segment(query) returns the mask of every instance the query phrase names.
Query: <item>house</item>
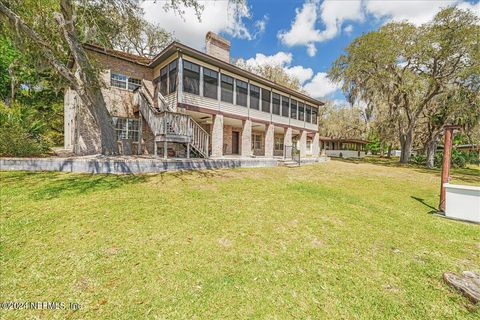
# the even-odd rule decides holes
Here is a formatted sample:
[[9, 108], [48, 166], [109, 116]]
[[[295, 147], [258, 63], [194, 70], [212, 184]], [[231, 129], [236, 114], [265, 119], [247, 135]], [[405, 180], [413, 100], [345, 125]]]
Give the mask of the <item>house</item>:
[[330, 157], [351, 158], [362, 158], [366, 156], [365, 148], [368, 141], [363, 140], [359, 139], [340, 139], [325, 137], [320, 137], [320, 147], [323, 153], [324, 149], [325, 154]]
[[[297, 152], [302, 157], [319, 157], [318, 109], [323, 103], [302, 93], [285, 87], [252, 73], [239, 68], [230, 63], [230, 43], [225, 39], [209, 31], [206, 37], [206, 54], [178, 42], [173, 42], [154, 58], [149, 59], [92, 45], [85, 45], [87, 52], [103, 69], [102, 77], [105, 83], [103, 91], [107, 106], [112, 117], [121, 153], [159, 156], [165, 158], [188, 158], [192, 157], [211, 158], [240, 157], [288, 157]], [[97, 154], [101, 143], [93, 131], [91, 116], [79, 111], [79, 100], [75, 92], [69, 89], [65, 94], [65, 148], [73, 150], [78, 154]]]

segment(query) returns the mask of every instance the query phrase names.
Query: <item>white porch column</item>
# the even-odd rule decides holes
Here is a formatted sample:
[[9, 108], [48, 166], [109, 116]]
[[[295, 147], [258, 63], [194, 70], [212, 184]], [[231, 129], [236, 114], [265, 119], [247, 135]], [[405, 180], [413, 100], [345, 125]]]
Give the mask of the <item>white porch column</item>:
[[305, 158], [306, 156], [306, 149], [307, 135], [307, 131], [303, 130], [302, 130], [300, 134], [300, 138], [298, 142], [298, 148], [300, 152], [300, 158]]
[[268, 158], [273, 158], [274, 154], [274, 128], [275, 128], [274, 124], [270, 123], [271, 124], [268, 124], [266, 128], [265, 141], [265, 157]]
[[241, 156], [244, 157], [250, 157], [252, 154], [252, 145], [251, 141], [252, 133], [252, 124], [251, 120], [247, 119], [242, 121], [241, 145]]
[[[291, 158], [292, 154], [292, 128], [288, 127], [284, 132], [284, 149], [286, 152], [284, 155], [285, 158]], [[288, 147], [290, 148], [285, 148]]]
[[213, 118], [212, 137], [212, 152], [211, 157], [214, 158], [218, 158], [223, 156], [223, 115], [214, 115]]
[[312, 155], [314, 158], [318, 158], [320, 154], [320, 147], [319, 134], [320, 133], [316, 132], [313, 139], [312, 144]]

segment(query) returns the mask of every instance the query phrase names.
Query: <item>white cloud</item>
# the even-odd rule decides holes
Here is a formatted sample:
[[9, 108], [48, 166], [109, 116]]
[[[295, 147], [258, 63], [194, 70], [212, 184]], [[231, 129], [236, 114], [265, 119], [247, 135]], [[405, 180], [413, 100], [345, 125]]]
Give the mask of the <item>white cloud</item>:
[[173, 33], [176, 38], [180, 41], [195, 48], [200, 49], [204, 47], [206, 32], [211, 31], [217, 33], [225, 33], [233, 37], [250, 40], [254, 39], [256, 35], [260, 31], [264, 32], [267, 21], [265, 18], [256, 22], [258, 31], [252, 34], [245, 25], [244, 20], [252, 17], [247, 3], [232, 4], [228, 1], [206, 1], [201, 3], [204, 7], [201, 16], [201, 22], [197, 18], [195, 12], [192, 8], [180, 7], [184, 14], [181, 16], [171, 11], [165, 12], [160, 1], [156, 2], [152, 1], [146, 1], [141, 4], [145, 12], [145, 18], [151, 22], [157, 23], [168, 31]]
[[273, 55], [267, 56], [261, 53], [257, 53], [254, 58], [250, 58], [246, 60], [242, 59], [238, 59], [250, 67], [255, 68], [267, 64], [272, 65], [276, 65], [285, 66], [290, 64], [293, 58], [292, 54], [280, 51]]
[[464, 9], [470, 9], [480, 15], [480, 1], [474, 4], [464, 0], [432, 0], [404, 1], [352, 0], [337, 1], [333, 0], [324, 0], [320, 5], [320, 0], [306, 0], [302, 7], [296, 9], [296, 15], [288, 31], [280, 31], [277, 36], [282, 43], [290, 47], [295, 46], [305, 46], [307, 50], [307, 54], [312, 57], [316, 54], [317, 50], [315, 46], [316, 42], [323, 42], [337, 37], [341, 32], [342, 28], [345, 34], [350, 34], [354, 29], [352, 24], [342, 27], [346, 22], [360, 22], [364, 21], [365, 17], [369, 16], [386, 21], [407, 21], [419, 25], [432, 19], [441, 9], [449, 6], [456, 5]]
[[291, 67], [289, 68], [285, 68], [286, 73], [290, 76], [297, 78], [300, 82], [300, 84], [304, 84], [307, 80], [311, 79], [314, 73], [312, 69], [311, 68], [307, 68], [298, 65], [298, 66]]
[[327, 73], [323, 72], [318, 72], [308, 83], [303, 86], [303, 89], [311, 96], [315, 98], [320, 98], [325, 97], [331, 94], [340, 89], [341, 85], [333, 83], [330, 79], [327, 78]]
[[[363, 15], [361, 9], [361, 0], [353, 0], [337, 1], [325, 0], [320, 6], [318, 0], [304, 2], [302, 9], [296, 9], [296, 16], [289, 31], [280, 31], [278, 37], [283, 43], [289, 46], [303, 45], [307, 47], [307, 52], [309, 56], [314, 56], [317, 50], [315, 46], [315, 42], [322, 42], [336, 37], [340, 32], [342, 25], [345, 21], [363, 21]], [[317, 20], [321, 22], [326, 27], [322, 30], [316, 28]]]
[[353, 31], [354, 27], [353, 29], [353, 25], [349, 24], [351, 25], [346, 26], [343, 30], [345, 34], [350, 35]]

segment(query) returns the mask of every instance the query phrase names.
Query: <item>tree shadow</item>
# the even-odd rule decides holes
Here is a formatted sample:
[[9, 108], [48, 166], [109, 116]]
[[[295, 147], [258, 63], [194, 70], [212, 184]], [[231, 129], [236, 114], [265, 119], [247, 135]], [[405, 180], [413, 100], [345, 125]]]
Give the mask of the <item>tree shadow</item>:
[[140, 183], [147, 181], [147, 176], [141, 175], [102, 175], [97, 174], [93, 175], [84, 175], [66, 176], [60, 177], [56, 176], [38, 191], [32, 194], [32, 198], [35, 200], [48, 200], [61, 197], [81, 195], [99, 191], [115, 189], [126, 185]]
[[424, 199], [413, 196], [411, 196], [411, 198], [417, 201], [428, 208], [431, 209], [433, 209], [428, 212], [429, 214], [433, 214], [438, 213], [438, 209], [427, 203], [426, 203]]

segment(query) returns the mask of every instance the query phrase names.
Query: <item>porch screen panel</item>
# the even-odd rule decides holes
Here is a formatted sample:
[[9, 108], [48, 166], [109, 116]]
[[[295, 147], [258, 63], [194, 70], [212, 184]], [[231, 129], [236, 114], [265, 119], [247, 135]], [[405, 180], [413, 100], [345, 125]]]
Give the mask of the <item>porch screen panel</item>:
[[231, 77], [222, 74], [221, 77], [221, 100], [225, 102], [232, 103], [233, 103], [233, 89], [234, 79]]
[[169, 71], [169, 93], [175, 92], [176, 91], [177, 83], [177, 60], [173, 61], [168, 65]]
[[318, 120], [318, 112], [317, 108], [313, 107], [312, 110], [312, 119], [311, 123], [313, 124], [317, 124]]
[[289, 98], [285, 96], [282, 96], [282, 116], [287, 117], [288, 119], [289, 115]]
[[262, 88], [262, 111], [270, 113], [270, 96], [271, 92], [269, 90], [265, 89]]
[[200, 73], [200, 66], [198, 65], [185, 60], [183, 66], [183, 88], [184, 92], [190, 93], [194, 94], [199, 95]]
[[272, 96], [272, 113], [278, 115], [280, 115], [280, 95], [275, 93], [273, 93]]
[[168, 94], [168, 65], [160, 70], [160, 93], [165, 96]]
[[236, 104], [242, 106], [246, 107], [247, 106], [248, 92], [248, 83], [237, 79], [235, 80], [236, 84]]
[[293, 99], [291, 99], [291, 118], [293, 119], [297, 119], [297, 101]]
[[304, 104], [300, 102], [298, 104], [298, 120], [303, 121], [304, 121]]
[[216, 99], [218, 98], [218, 72], [211, 70], [207, 68], [203, 68], [204, 93], [204, 96], [209, 98]]
[[311, 107], [306, 105], [305, 108], [305, 121], [309, 123], [311, 122]]
[[259, 110], [260, 98], [260, 88], [254, 85], [250, 84], [250, 108], [257, 110]]

